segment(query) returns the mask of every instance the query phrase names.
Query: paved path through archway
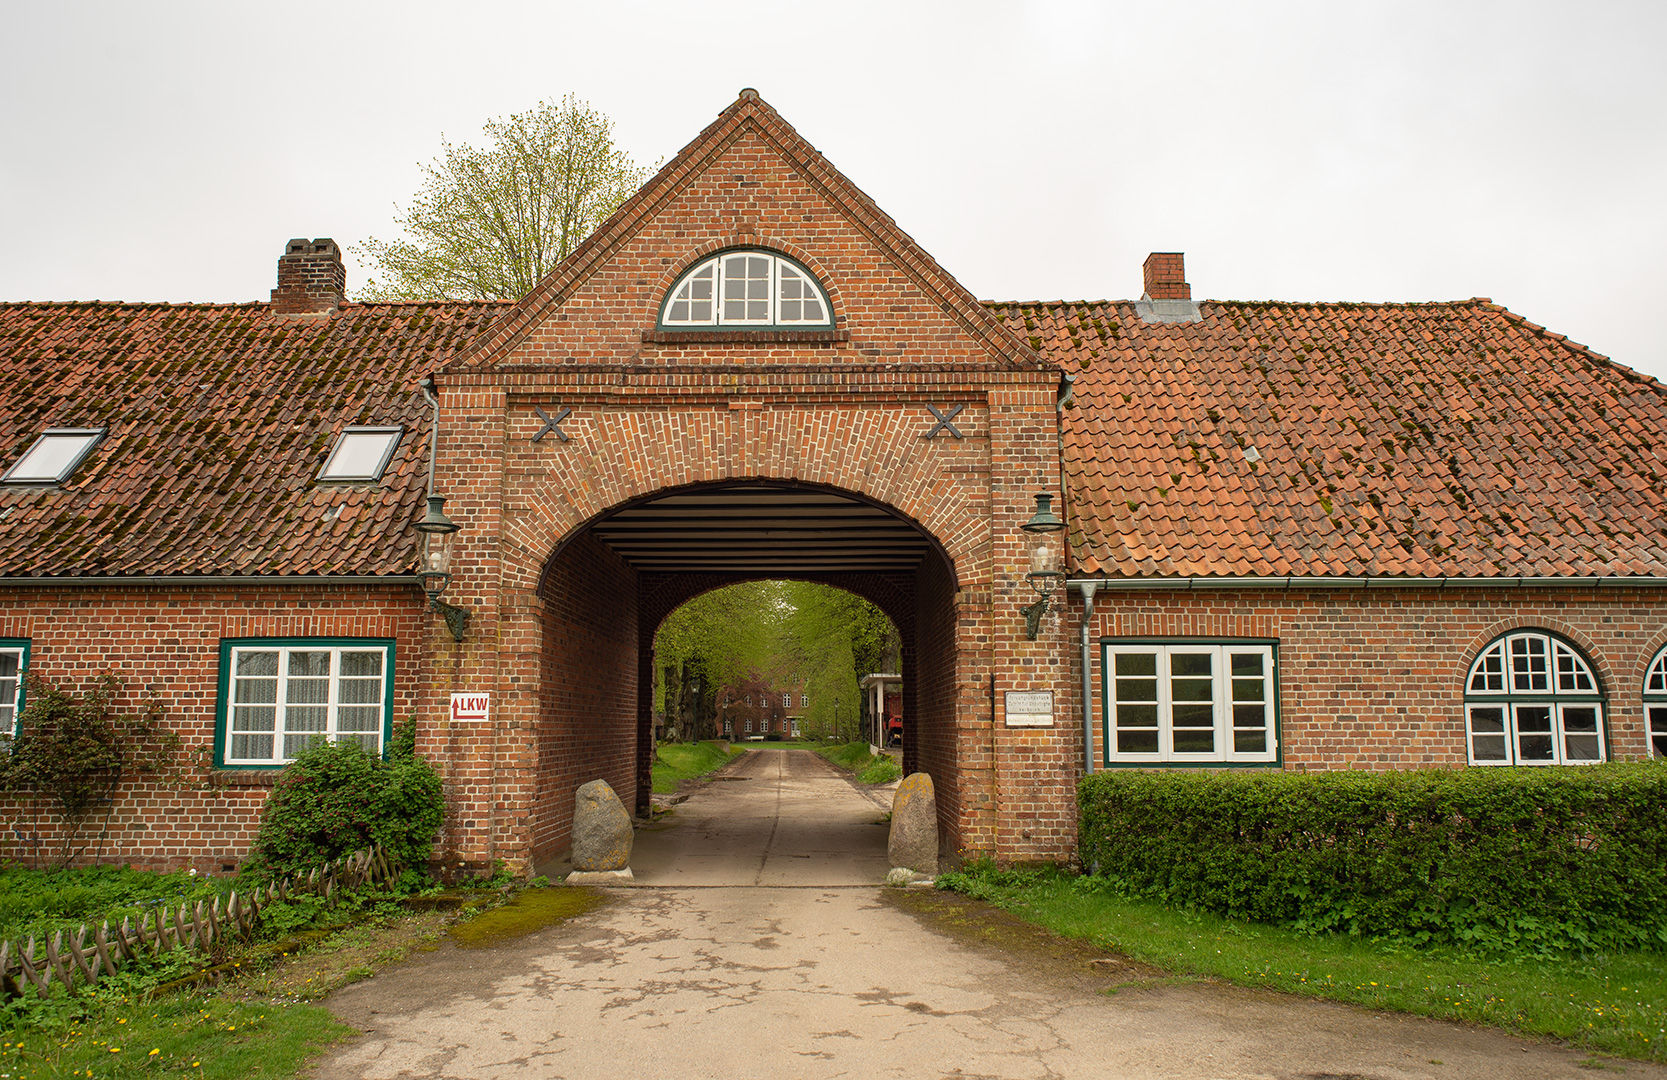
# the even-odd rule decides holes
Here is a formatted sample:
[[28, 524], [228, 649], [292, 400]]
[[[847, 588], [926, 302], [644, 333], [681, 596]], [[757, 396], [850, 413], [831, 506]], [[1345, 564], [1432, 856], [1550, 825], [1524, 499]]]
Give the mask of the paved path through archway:
[[[1481, 1030], [1222, 986], [1139, 981], [1109, 997], [1100, 991], [1129, 977], [1095, 971], [1071, 946], [1010, 951], [969, 944], [935, 930], [872, 884], [885, 867], [878, 806], [846, 780], [791, 752], [765, 751], [741, 762], [740, 780], [714, 782], [679, 808], [672, 828], [642, 835], [637, 860], [643, 886], [613, 891], [613, 904], [493, 950], [443, 948], [337, 993], [329, 1004], [364, 1034], [323, 1060], [315, 1075], [326, 1080], [399, 1077], [786, 1080], [790, 1078], [1240, 1078], [1389, 1080], [1586, 1077], [1576, 1053]], [[1667, 1070], [1628, 1061], [1628, 1076], [1667, 1078]]]

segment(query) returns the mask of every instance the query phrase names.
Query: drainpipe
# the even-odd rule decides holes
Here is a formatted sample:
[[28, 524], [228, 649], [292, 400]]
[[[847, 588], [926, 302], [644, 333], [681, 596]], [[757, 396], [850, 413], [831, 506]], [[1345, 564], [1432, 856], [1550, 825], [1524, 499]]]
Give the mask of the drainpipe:
[[1093, 620], [1093, 604], [1097, 583], [1093, 581], [1079, 581], [1078, 586], [1083, 597], [1085, 610], [1080, 632], [1082, 679], [1083, 741], [1085, 777], [1094, 772], [1094, 713], [1092, 697], [1091, 658], [1091, 628]]
[[419, 384], [425, 400], [433, 410], [427, 483], [425, 497], [434, 496], [434, 483], [439, 413], [439, 404], [437, 398], [433, 392], [434, 384], [431, 377], [425, 377]]

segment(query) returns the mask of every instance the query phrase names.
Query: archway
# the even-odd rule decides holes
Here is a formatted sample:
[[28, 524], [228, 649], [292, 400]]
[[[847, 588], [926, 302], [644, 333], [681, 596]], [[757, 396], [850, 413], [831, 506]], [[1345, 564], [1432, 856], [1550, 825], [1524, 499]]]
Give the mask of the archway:
[[841, 588], [875, 603], [898, 628], [905, 685], [906, 771], [927, 771], [952, 796], [956, 784], [955, 695], [956, 675], [955, 566], [937, 538], [896, 509], [850, 491], [792, 481], [756, 479], [698, 484], [664, 490], [606, 509], [565, 536], [543, 564], [537, 592], [544, 606], [540, 690], [533, 743], [538, 759], [531, 811], [531, 847], [535, 861], [558, 854], [569, 840], [573, 789], [592, 778], [606, 778], [629, 806], [648, 808], [653, 748], [654, 631], [671, 612], [697, 595], [736, 582], [764, 579], [808, 580]]

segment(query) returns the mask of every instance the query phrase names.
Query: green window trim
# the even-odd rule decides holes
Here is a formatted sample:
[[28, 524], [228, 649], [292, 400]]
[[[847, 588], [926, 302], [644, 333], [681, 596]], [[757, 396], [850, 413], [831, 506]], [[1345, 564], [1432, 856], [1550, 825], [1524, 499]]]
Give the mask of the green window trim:
[[[1100, 643], [1102, 768], [1191, 769], [1281, 768], [1284, 762], [1279, 670], [1279, 641], [1267, 638], [1160, 636], [1101, 637]], [[1117, 724], [1119, 706], [1132, 711], [1149, 708], [1154, 718], [1145, 737], [1159, 744], [1150, 751], [1117, 753], [1120, 731], [1138, 734], [1132, 727]], [[1209, 697], [1181, 701], [1181, 707], [1197, 709], [1208, 701], [1212, 723], [1208, 727], [1176, 725], [1177, 686], [1192, 686], [1195, 690], [1208, 683]], [[1142, 701], [1124, 700], [1114, 656], [1153, 656], [1152, 671], [1124, 676], [1125, 684], [1142, 683]], [[1208, 674], [1176, 671], [1171, 657], [1213, 657]], [[1178, 732], [1196, 745], [1208, 731], [1213, 746], [1203, 753], [1176, 749]], [[1241, 728], [1234, 717], [1239, 710], [1260, 706], [1262, 725]], [[1236, 674], [1233, 669], [1235, 658], [1243, 661], [1253, 657], [1264, 658], [1261, 672]], [[1259, 732], [1265, 741], [1262, 748], [1239, 750], [1237, 744], [1241, 730], [1248, 741]], [[1249, 684], [1259, 678], [1262, 684], [1255, 696], [1248, 692]], [[1227, 666], [1219, 672], [1213, 664], [1218, 656]]]
[[1606, 693], [1595, 666], [1578, 645], [1557, 633], [1538, 626], [1521, 626], [1493, 637], [1476, 655], [1466, 671], [1463, 686], [1464, 735], [1468, 765], [1483, 767], [1531, 767], [1590, 764], [1609, 760], [1611, 743]]
[[1649, 756], [1653, 758], [1667, 758], [1667, 645], [1655, 654], [1647, 668], [1641, 695], [1645, 717], [1645, 739]]
[[[832, 331], [836, 323], [826, 287], [807, 267], [783, 253], [769, 248], [741, 247], [726, 249], [701, 258], [682, 273], [667, 292], [656, 314], [656, 330], [699, 334], [770, 331]], [[763, 259], [768, 261], [767, 270], [731, 273], [730, 260], [749, 267]]]
[[[26, 681], [32, 644], [31, 639], [17, 638], [0, 638], [0, 655], [5, 658], [4, 666], [9, 668], [11, 659], [16, 659], [15, 672], [8, 675], [4, 673], [4, 667], [0, 667], [0, 737], [8, 739], [16, 735], [18, 722], [26, 706]], [[10, 691], [11, 701], [4, 700], [6, 690]], [[9, 720], [4, 714], [6, 710], [10, 710]]]
[[[223, 638], [220, 644], [214, 743], [214, 761], [217, 768], [229, 770], [271, 770], [283, 768], [291, 758], [276, 756], [277, 746], [274, 741], [274, 757], [269, 763], [250, 759], [228, 761], [228, 748], [233, 708], [233, 658], [239, 651], [252, 652], [277, 651], [286, 659], [290, 653], [329, 650], [380, 651], [382, 655], [381, 727], [378, 738], [382, 756], [386, 755], [392, 732], [396, 642], [388, 638], [311, 637], [256, 638]], [[333, 662], [329, 676], [331, 720], [335, 720], [341, 703], [336, 699], [342, 674]], [[282, 702], [286, 711], [296, 702]], [[273, 740], [280, 737], [274, 723]]]

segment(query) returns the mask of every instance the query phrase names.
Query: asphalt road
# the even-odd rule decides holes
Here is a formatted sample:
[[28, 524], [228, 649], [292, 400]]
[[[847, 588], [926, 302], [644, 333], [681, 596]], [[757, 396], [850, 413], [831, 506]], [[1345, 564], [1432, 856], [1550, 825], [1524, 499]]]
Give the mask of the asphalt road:
[[[611, 905], [491, 950], [442, 948], [335, 994], [329, 1004], [362, 1033], [318, 1065], [319, 1078], [628, 1078], [638, 1080], [789, 1078], [1272, 1078], [1276, 1080], [1374, 1080], [1590, 1077], [1585, 1055], [1488, 1031], [1205, 983], [1180, 984], [1115, 964], [1094, 964], [1080, 946], [1037, 944], [997, 949], [956, 934], [953, 919], [927, 918], [875, 884], [885, 871], [885, 831], [876, 802], [806, 752], [762, 750], [730, 768], [738, 778], [713, 783], [678, 807], [670, 826], [640, 834], [633, 864], [639, 886], [613, 890]], [[1626, 1061], [1627, 1076], [1667, 1078], [1667, 1070]], [[1005, 918], [970, 906], [961, 921]]]

